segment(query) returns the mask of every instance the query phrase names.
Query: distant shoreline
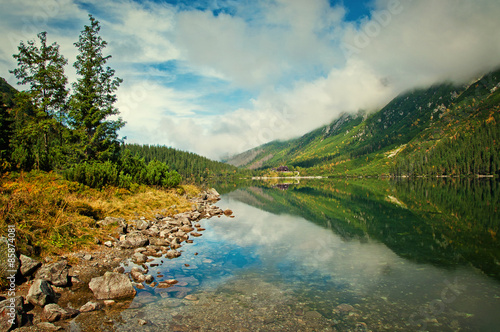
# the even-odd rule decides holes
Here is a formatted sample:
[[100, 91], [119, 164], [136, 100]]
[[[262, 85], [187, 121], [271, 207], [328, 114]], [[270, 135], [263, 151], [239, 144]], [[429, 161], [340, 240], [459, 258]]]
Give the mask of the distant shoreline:
[[257, 180], [276, 179], [322, 179], [327, 178], [329, 177], [323, 176], [296, 176], [278, 177], [268, 177], [264, 176], [262, 177], [254, 177], [250, 178], [253, 180]]

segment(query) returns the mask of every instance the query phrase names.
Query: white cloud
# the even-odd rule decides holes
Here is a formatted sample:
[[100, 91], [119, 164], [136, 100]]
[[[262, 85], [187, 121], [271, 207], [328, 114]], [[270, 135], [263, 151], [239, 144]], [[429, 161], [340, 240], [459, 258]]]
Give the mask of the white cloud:
[[[88, 23], [87, 8], [91, 8], [102, 27], [101, 36], [110, 43], [105, 52], [113, 56], [109, 63], [124, 81], [118, 92], [118, 105], [127, 124], [123, 131], [131, 141], [153, 144], [165, 144], [217, 158], [228, 153], [236, 153], [274, 139], [283, 139], [301, 135], [332, 120], [341, 112], [354, 112], [360, 109], [376, 109], [404, 90], [447, 79], [463, 81], [500, 64], [500, 6], [496, 0], [444, 0], [440, 1], [376, 0], [370, 17], [361, 22], [351, 23], [343, 21], [345, 11], [344, 7], [331, 8], [327, 0], [283, 0], [250, 2], [223, 2], [231, 14], [220, 13], [216, 16], [209, 10], [180, 9], [169, 4], [146, 1], [119, 0], [109, 1], [88, 0], [85, 5], [69, 0], [44, 1], [42, 6], [27, 0], [6, 0], [1, 3], [0, 70], [12, 85], [16, 81], [7, 71], [15, 67], [13, 55], [20, 40], [34, 39], [38, 31], [47, 30], [49, 41], [57, 41], [70, 63], [66, 70], [71, 81], [77, 76], [71, 67], [77, 52], [73, 45], [84, 25]], [[208, 104], [208, 95], [216, 96], [220, 89], [230, 89], [226, 96], [240, 88], [255, 98], [243, 106], [233, 101], [224, 101], [225, 115], [214, 115], [215, 104]], [[170, 60], [179, 65], [167, 69], [157, 66]], [[180, 79], [188, 77], [205, 78], [182, 81], [180, 87]], [[228, 112], [226, 106], [233, 103], [233, 112]], [[209, 9], [219, 8], [216, 2]], [[224, 85], [209, 84], [224, 81]]]

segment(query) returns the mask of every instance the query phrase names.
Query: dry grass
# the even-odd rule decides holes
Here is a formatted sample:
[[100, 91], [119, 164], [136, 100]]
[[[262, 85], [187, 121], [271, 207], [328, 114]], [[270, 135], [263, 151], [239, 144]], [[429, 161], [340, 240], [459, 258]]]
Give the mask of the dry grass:
[[113, 187], [95, 190], [74, 182], [67, 181], [55, 173], [32, 172], [4, 174], [0, 180], [0, 235], [6, 236], [7, 225], [16, 224], [16, 233], [17, 247], [19, 251], [33, 256], [43, 256], [61, 254], [80, 249], [92, 247], [96, 238], [102, 241], [109, 239], [111, 229], [105, 229], [97, 227], [97, 221], [107, 216], [122, 217], [128, 220], [142, 216], [151, 217], [157, 213], [167, 215], [185, 211], [192, 208], [188, 198], [196, 195], [199, 191], [195, 186], [187, 185], [174, 189], [164, 190], [143, 186], [136, 187], [133, 192]]

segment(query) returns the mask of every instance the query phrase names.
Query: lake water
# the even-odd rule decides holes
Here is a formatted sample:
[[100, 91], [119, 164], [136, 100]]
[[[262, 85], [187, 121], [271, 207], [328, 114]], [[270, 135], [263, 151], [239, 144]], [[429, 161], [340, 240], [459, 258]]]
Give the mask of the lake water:
[[[172, 260], [158, 258], [148, 272], [160, 280], [176, 278], [179, 284], [167, 289], [146, 288], [139, 291], [130, 308], [113, 314], [109, 330], [130, 331], [140, 329], [146, 331], [299, 331], [498, 331], [500, 327], [500, 248], [497, 236], [500, 220], [497, 211], [500, 201], [500, 186], [496, 180], [461, 180], [442, 179], [433, 181], [327, 180], [294, 181], [290, 184], [255, 182], [217, 186], [223, 197], [216, 205], [224, 209], [229, 208], [234, 212], [235, 218], [224, 217], [202, 220], [203, 236], [182, 247], [182, 256]], [[139, 326], [139, 319], [147, 321], [147, 325]]]

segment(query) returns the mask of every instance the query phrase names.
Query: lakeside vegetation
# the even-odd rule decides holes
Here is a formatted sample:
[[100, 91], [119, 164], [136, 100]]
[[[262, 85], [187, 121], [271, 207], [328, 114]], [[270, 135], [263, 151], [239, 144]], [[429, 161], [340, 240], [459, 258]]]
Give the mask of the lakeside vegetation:
[[96, 222], [108, 216], [130, 219], [159, 213], [167, 216], [192, 209], [188, 199], [200, 191], [198, 185], [213, 177], [219, 179], [241, 173], [235, 167], [185, 152], [165, 147], [130, 145], [118, 137], [118, 130], [126, 124], [119, 116], [119, 110], [115, 107], [117, 87], [123, 82], [107, 64], [111, 56], [104, 53], [107, 43], [99, 35], [100, 23], [90, 15], [89, 21], [74, 44], [79, 52], [73, 65], [78, 76], [77, 81], [72, 83], [72, 93], [68, 88], [69, 82], [63, 70], [69, 61], [59, 53], [59, 45], [55, 42], [49, 45], [46, 31], [39, 33], [36, 40], [21, 42], [14, 57], [19, 66], [11, 71], [25, 90], [18, 91], [1, 78], [0, 83], [0, 236], [6, 235], [8, 225], [16, 225], [16, 244], [18, 252], [31, 256], [55, 255], [93, 246], [96, 242], [109, 240], [114, 229], [100, 227]]

